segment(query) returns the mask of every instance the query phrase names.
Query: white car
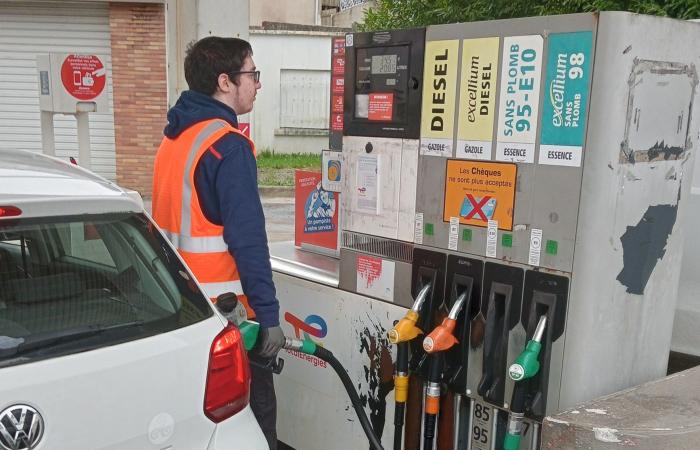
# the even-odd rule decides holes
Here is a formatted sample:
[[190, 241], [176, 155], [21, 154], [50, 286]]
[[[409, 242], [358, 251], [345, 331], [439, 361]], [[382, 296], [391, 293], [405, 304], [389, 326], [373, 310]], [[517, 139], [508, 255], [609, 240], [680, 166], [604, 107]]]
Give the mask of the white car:
[[0, 150], [0, 450], [80, 450], [121, 449], [196, 450], [265, 449], [269, 448], [249, 406], [250, 370], [240, 334], [204, 295], [184, 263], [144, 211], [140, 199], [95, 174], [59, 160], [28, 152]]

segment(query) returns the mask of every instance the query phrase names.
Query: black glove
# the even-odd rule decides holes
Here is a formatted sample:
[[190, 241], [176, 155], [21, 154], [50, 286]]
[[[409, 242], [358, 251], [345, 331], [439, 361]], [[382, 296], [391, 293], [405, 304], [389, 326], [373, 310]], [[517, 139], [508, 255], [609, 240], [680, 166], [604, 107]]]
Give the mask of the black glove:
[[267, 328], [261, 328], [260, 333], [260, 341], [258, 347], [258, 354], [264, 357], [270, 358], [276, 356], [285, 343], [285, 337], [280, 326]]

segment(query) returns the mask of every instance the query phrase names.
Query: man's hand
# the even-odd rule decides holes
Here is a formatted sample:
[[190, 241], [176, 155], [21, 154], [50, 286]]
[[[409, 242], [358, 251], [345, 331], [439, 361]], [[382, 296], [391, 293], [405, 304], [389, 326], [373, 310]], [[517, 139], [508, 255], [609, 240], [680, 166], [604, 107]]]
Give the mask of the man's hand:
[[261, 356], [269, 358], [276, 356], [279, 351], [285, 343], [285, 337], [280, 326], [276, 327], [266, 328], [261, 328], [260, 333], [260, 343], [258, 348], [258, 352]]

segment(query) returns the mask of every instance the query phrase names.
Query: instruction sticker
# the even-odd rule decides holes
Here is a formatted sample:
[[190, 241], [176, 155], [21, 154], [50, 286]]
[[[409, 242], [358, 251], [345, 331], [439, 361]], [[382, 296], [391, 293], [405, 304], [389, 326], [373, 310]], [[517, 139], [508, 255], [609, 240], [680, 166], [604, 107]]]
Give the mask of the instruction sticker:
[[585, 136], [586, 112], [589, 94], [589, 87], [591, 72], [592, 31], [551, 34], [548, 40], [548, 55], [542, 123], [541, 143], [539, 157], [539, 164], [580, 167], [582, 159], [583, 145]]
[[450, 225], [449, 231], [448, 250], [457, 250], [458, 246], [458, 240], [460, 217], [451, 217], [449, 221]]
[[379, 180], [379, 166], [380, 162], [378, 156], [359, 156], [357, 164], [357, 175], [356, 184], [357, 188], [356, 199], [356, 211], [377, 215], [379, 214], [380, 208], [378, 192]]
[[460, 160], [448, 160], [446, 173], [444, 221], [448, 222], [453, 217], [458, 217], [460, 224], [487, 227], [490, 220], [498, 221], [502, 230], [512, 230], [517, 168], [516, 164]]
[[424, 65], [424, 82], [422, 104], [422, 113], [420, 155], [451, 157], [453, 152], [454, 121], [455, 115], [455, 103], [457, 79], [459, 40], [448, 40], [444, 41], [432, 41], [426, 42]]
[[342, 186], [342, 153], [340, 152], [328, 150], [322, 150], [322, 186], [324, 190], [331, 192], [341, 192]]
[[493, 220], [489, 220], [487, 228], [486, 253], [486, 257], [497, 258], [497, 238], [499, 225], [498, 221]]
[[370, 93], [369, 95], [368, 120], [373, 121], [391, 121], [393, 116], [393, 93]]
[[395, 266], [395, 262], [375, 257], [363, 255], [358, 255], [356, 263], [357, 276], [356, 283], [358, 293], [375, 297], [389, 301], [393, 301]]
[[504, 38], [504, 45], [502, 61], [496, 160], [526, 163], [533, 163], [534, 159], [542, 60], [543, 38], [539, 35]]
[[416, 213], [415, 222], [414, 236], [414, 240], [416, 244], [423, 244], [423, 231], [424, 217], [423, 213]]
[[458, 137], [456, 153], [455, 157], [465, 159], [492, 160], [492, 140], [493, 136], [495, 103], [498, 73], [498, 63], [499, 37], [492, 38], [469, 39], [463, 40], [462, 62], [460, 88], [460, 100], [458, 124]]
[[531, 231], [530, 245], [529, 252], [529, 264], [533, 266], [540, 266], [540, 259], [542, 244], [542, 239], [543, 233], [541, 229], [534, 229], [534, 227]]

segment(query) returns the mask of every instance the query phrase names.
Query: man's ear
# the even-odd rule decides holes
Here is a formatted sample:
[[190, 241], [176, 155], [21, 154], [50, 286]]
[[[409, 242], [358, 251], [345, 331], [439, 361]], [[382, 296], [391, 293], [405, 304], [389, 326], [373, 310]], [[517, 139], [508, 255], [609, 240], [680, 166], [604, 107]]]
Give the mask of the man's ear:
[[227, 93], [231, 91], [236, 84], [229, 78], [228, 74], [220, 73], [217, 79], [217, 86], [220, 91]]

